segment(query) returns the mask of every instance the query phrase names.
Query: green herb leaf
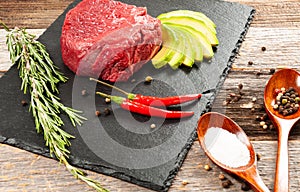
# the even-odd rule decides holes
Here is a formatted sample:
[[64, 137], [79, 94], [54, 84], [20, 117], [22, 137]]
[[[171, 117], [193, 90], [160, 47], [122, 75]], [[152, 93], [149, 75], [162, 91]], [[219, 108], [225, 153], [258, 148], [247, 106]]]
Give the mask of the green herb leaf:
[[66, 82], [67, 78], [63, 75], [53, 63], [49, 55], [46, 50], [45, 46], [35, 39], [35, 35], [27, 33], [25, 29], [13, 28], [15, 29], [9, 29], [5, 24], [0, 22], [0, 23], [8, 33], [7, 36], [6, 42], [12, 63], [18, 66], [19, 76], [22, 80], [21, 89], [25, 94], [29, 91], [30, 97], [30, 105], [29, 109], [33, 116], [37, 132], [44, 134], [45, 145], [50, 149], [50, 155], [55, 157], [66, 166], [67, 170], [74, 175], [74, 177], [81, 180], [98, 191], [103, 192], [108, 192], [98, 182], [88, 178], [84, 172], [69, 164], [67, 160], [70, 153], [68, 148], [71, 144], [70, 140], [75, 137], [66, 132], [61, 128], [64, 124], [60, 116], [61, 112], [64, 112], [69, 118], [73, 126], [80, 125], [87, 119], [80, 115], [80, 111], [68, 107], [61, 103], [59, 97], [54, 94], [58, 92], [57, 84], [61, 82]]

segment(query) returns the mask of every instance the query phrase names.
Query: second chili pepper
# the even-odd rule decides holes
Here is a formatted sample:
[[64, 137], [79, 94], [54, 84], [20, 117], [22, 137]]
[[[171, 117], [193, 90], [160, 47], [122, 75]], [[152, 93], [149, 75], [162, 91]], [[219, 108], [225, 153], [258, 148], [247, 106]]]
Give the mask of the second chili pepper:
[[110, 87], [117, 90], [117, 91], [121, 92], [126, 95], [127, 95], [127, 98], [133, 101], [146, 105], [150, 106], [159, 107], [167, 106], [176, 105], [199, 99], [201, 98], [202, 94], [192, 94], [179, 96], [161, 97], [150, 96], [146, 96], [139, 94], [137, 94], [129, 93], [119, 88], [112, 85], [96, 79], [92, 78], [89, 79], [92, 80], [102, 84]]
[[139, 94], [134, 94], [134, 98], [132, 100], [136, 102], [141, 103], [145, 105], [153, 106], [157, 107], [166, 106], [176, 105], [199, 99], [201, 98], [202, 94], [191, 94], [187, 95], [177, 96], [163, 97], [165, 98], [150, 96], [146, 96]]
[[174, 119], [188, 117], [195, 115], [193, 111], [173, 111], [157, 108], [150, 106], [145, 105], [122, 97], [116, 96], [111, 96], [100, 92], [96, 92], [96, 94], [101, 95], [99, 96], [110, 98], [111, 100], [112, 101], [120, 105], [123, 109], [136, 113], [148, 116], [152, 116], [165, 118], [170, 119]]

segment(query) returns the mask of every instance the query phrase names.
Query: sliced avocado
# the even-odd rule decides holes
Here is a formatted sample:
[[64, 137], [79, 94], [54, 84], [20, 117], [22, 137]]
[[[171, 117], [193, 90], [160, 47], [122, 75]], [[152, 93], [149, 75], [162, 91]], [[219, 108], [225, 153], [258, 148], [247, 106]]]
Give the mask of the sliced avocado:
[[[209, 41], [206, 36], [202, 33], [198, 31], [191, 27], [187, 26], [185, 26], [181, 25], [180, 27], [188, 31], [193, 34], [193, 35], [197, 37], [195, 40], [196, 40], [202, 45], [203, 55], [204, 58], [209, 59], [213, 57], [214, 53], [211, 45]], [[176, 25], [172, 23], [167, 23], [166, 21], [165, 25], [178, 27], [180, 25]]]
[[153, 57], [151, 61], [152, 61], [153, 66], [158, 69], [159, 68], [160, 68], [167, 64], [167, 58], [170, 54], [170, 49], [167, 48], [162, 46], [159, 52]]
[[193, 17], [194, 19], [203, 21], [207, 26], [210, 30], [216, 34], [216, 26], [214, 22], [204, 14], [203, 13], [189, 10], [177, 10], [166, 13], [160, 14], [157, 18], [159, 19], [172, 17], [177, 16], [189, 17]]
[[[188, 31], [181, 28], [180, 27], [170, 26], [175, 32], [180, 33], [184, 41], [184, 53], [183, 53], [185, 57], [184, 58], [182, 62], [182, 64], [183, 64], [190, 67], [194, 64], [195, 59], [196, 51], [193, 47], [194, 41], [194, 37]], [[201, 53], [202, 55], [202, 52]]]
[[193, 17], [187, 16], [173, 16], [169, 17], [161, 18], [161, 22], [164, 23], [172, 23], [176, 25], [182, 25], [191, 27], [198, 31], [202, 33], [207, 37], [209, 41], [212, 46], [215, 46], [219, 44], [219, 42], [217, 38], [215, 33], [209, 28], [207, 26], [202, 20], [198, 20]]
[[176, 30], [177, 29], [171, 26], [168, 26], [170, 30], [172, 30], [174, 32], [178, 39], [175, 46], [174, 47], [170, 47], [174, 53], [174, 54], [170, 60], [168, 62], [170, 66], [172, 69], [176, 69], [181, 65], [184, 60], [186, 56], [185, 47], [186, 42], [186, 38], [180, 31]]
[[163, 41], [162, 47], [158, 52], [152, 59], [152, 63], [155, 68], [160, 68], [167, 64], [170, 59], [174, 55], [174, 51], [171, 50], [170, 47], [175, 47], [178, 40], [178, 39], [174, 31], [170, 30], [168, 26], [162, 24], [162, 43]]
[[202, 45], [200, 41], [198, 41], [198, 37], [196, 36], [192, 33], [185, 29], [181, 27], [176, 27], [177, 29], [182, 31], [187, 37], [188, 39], [189, 37], [190, 43], [190, 49], [192, 49], [194, 58], [194, 60], [199, 61], [201, 62], [203, 59], [203, 52]]

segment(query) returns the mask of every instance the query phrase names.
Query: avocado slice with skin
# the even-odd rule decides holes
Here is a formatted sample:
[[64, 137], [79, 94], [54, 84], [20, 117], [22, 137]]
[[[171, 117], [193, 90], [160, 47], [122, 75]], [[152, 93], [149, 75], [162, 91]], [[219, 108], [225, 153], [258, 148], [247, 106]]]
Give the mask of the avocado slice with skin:
[[[213, 57], [214, 53], [211, 45], [209, 41], [206, 36], [202, 33], [198, 31], [191, 27], [187, 26], [180, 25], [181, 29], [182, 28], [188, 31], [196, 37], [198, 37], [194, 39], [199, 42], [197, 43], [200, 43], [203, 51], [203, 57], [207, 59], [209, 59]], [[171, 26], [178, 27], [179, 25], [176, 25], [172, 23], [167, 23], [166, 21], [165, 25]]]
[[196, 20], [195, 18], [188, 16], [171, 16], [173, 17], [161, 18], [161, 22], [164, 23], [172, 23], [175, 25], [180, 25], [187, 26], [191, 27], [200, 32], [204, 34], [207, 38], [212, 46], [215, 46], [219, 44], [219, 42], [217, 38], [215, 33], [209, 28], [207, 26], [204, 22], [200, 20]]
[[176, 10], [166, 13], [160, 14], [157, 18], [161, 20], [161, 19], [165, 18], [174, 17], [192, 17], [197, 20], [203, 21], [207, 26], [210, 30], [216, 34], [217, 33], [215, 27], [216, 29], [216, 26], [214, 22], [204, 14], [203, 13], [189, 10]]

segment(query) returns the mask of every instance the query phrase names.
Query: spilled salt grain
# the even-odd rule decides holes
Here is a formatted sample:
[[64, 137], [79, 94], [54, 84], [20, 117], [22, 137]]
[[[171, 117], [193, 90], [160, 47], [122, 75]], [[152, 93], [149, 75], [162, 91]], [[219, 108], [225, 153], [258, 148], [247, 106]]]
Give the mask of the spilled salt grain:
[[236, 136], [235, 134], [231, 133], [224, 129], [216, 127], [212, 127], [207, 130], [207, 131], [204, 137], [204, 139], [205, 145], [208, 151], [216, 160], [225, 165], [229, 167], [235, 168], [247, 165], [250, 160], [250, 153], [246, 145], [239, 140]]

